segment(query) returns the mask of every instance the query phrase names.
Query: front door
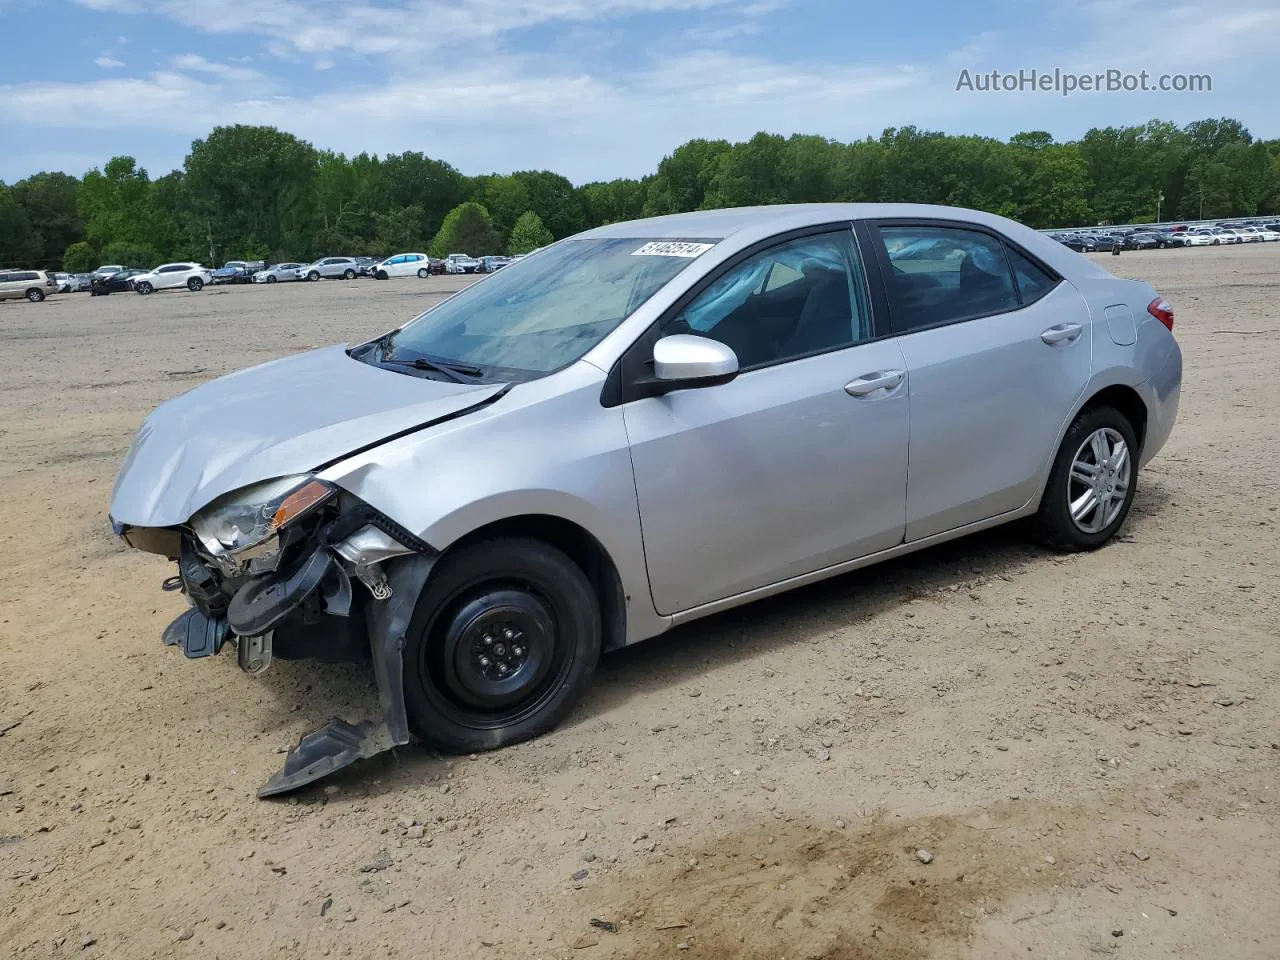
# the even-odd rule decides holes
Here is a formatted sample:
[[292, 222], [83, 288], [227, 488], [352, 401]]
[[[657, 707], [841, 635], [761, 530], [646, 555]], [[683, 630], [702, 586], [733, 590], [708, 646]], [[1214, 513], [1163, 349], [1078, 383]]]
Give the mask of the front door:
[[742, 373], [731, 383], [624, 403], [652, 595], [657, 611], [669, 615], [894, 546], [902, 541], [905, 519], [909, 387], [902, 356], [895, 340], [875, 340], [865, 277], [851, 230], [843, 229], [784, 242], [730, 267], [686, 307], [661, 322], [657, 335], [690, 333], [719, 340], [736, 350]]

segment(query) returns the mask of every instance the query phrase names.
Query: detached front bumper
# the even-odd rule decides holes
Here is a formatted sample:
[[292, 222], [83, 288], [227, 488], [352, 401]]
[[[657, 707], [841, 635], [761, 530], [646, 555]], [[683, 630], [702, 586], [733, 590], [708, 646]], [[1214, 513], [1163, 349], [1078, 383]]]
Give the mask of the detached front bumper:
[[[361, 503], [314, 530], [277, 570], [256, 576], [233, 576], [198, 550], [192, 538], [173, 530], [146, 530], [115, 525], [117, 534], [132, 546], [177, 557], [178, 573], [165, 582], [165, 590], [182, 590], [191, 606], [164, 630], [163, 643], [181, 648], [186, 658], [199, 659], [219, 654], [229, 642], [235, 647], [240, 668], [253, 676], [264, 672], [275, 658], [346, 662], [371, 660], [377, 686], [381, 719], [355, 724], [334, 718], [304, 736], [289, 751], [284, 764], [258, 791], [259, 798], [287, 793], [356, 762], [410, 741], [404, 698], [402, 652], [416, 602], [438, 555], [433, 549]], [[357, 592], [353, 579], [369, 588]]]

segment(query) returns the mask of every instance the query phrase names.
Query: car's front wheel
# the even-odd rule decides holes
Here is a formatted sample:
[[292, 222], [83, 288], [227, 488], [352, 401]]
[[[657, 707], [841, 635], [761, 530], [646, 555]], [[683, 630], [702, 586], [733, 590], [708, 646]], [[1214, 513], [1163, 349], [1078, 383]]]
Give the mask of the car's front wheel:
[[191, 277], [188, 280], [186, 285], [191, 292], [199, 292], [204, 287], [204, 281], [198, 277]]
[[387, 280], [389, 276], [385, 270], [378, 270], [375, 274], [375, 279], [382, 281], [383, 280]]
[[1084, 410], [1068, 430], [1058, 453], [1033, 526], [1036, 538], [1049, 547], [1068, 552], [1097, 549], [1113, 537], [1128, 515], [1136, 492], [1139, 448], [1134, 428], [1126, 416], [1112, 407], [1100, 406]]
[[320, 275], [318, 271], [312, 270], [307, 275], [307, 279], [310, 281], [317, 281], [320, 279]]
[[152, 284], [150, 282], [142, 281], [143, 282], [136, 283], [134, 288], [139, 295], [147, 295], [152, 293], [154, 289]]
[[477, 542], [445, 557], [434, 571], [418, 601], [404, 650], [404, 689], [410, 728], [424, 743], [448, 753], [467, 753], [500, 748], [536, 737], [555, 727], [576, 704], [593, 675], [601, 648], [601, 620], [598, 601], [584, 572], [564, 552], [537, 540], [510, 538]]
[[277, 277], [270, 273], [267, 277], [265, 282], [269, 284], [278, 282]]
[[425, 268], [420, 268], [417, 272], [417, 276], [422, 279], [426, 279], [429, 275], [429, 271]]

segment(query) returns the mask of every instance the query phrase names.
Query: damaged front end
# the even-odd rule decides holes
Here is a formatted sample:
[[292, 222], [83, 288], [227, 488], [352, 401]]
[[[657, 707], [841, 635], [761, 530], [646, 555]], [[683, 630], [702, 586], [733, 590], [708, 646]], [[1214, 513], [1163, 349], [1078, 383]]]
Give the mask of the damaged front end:
[[131, 547], [168, 556], [177, 563], [177, 573], [163, 583], [166, 590], [181, 591], [192, 607], [167, 626], [162, 639], [194, 660], [218, 654], [228, 642], [235, 646], [239, 667], [254, 676], [266, 671], [274, 658], [350, 662], [372, 660], [382, 715], [381, 721], [352, 724], [335, 718], [303, 737], [289, 752], [283, 767], [258, 790], [259, 798], [289, 792], [360, 760], [410, 741], [403, 692], [402, 648], [417, 599], [438, 554], [427, 543], [351, 494], [307, 474], [245, 487], [211, 502], [180, 527], [146, 528], [112, 522], [116, 532]]

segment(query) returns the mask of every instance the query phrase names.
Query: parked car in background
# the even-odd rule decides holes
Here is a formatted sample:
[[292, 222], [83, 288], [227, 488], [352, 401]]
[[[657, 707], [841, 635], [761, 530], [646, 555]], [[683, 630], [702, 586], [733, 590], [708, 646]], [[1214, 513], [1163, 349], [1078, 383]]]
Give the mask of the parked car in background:
[[70, 275], [68, 283], [68, 292], [85, 292], [91, 290], [91, 284], [95, 274], [91, 273], [80, 273]]
[[102, 265], [92, 272], [94, 276], [108, 276], [126, 269], [125, 265], [114, 264], [112, 265]]
[[53, 279], [56, 291], [60, 293], [70, 292], [71, 289], [72, 275], [66, 272], [59, 271], [48, 274]]
[[1180, 247], [1188, 247], [1206, 245], [1211, 245], [1213, 240], [1210, 234], [1189, 230], [1173, 233], [1169, 241], [1171, 246]]
[[211, 283], [212, 273], [208, 268], [200, 264], [191, 262], [179, 262], [160, 265], [153, 270], [134, 277], [132, 281], [134, 291], [143, 295], [148, 295], [156, 291], [185, 288], [194, 292], [201, 290], [205, 285]]
[[251, 282], [253, 275], [245, 261], [228, 261], [224, 266], [211, 272], [212, 283], [216, 285]]
[[[1147, 465], [1171, 436], [1183, 373], [1172, 308], [1147, 282], [1123, 279], [1017, 222], [971, 209], [911, 204], [799, 204], [712, 210], [609, 225], [567, 239], [366, 342], [313, 349], [201, 384], [150, 413], [125, 455], [108, 507], [113, 530], [132, 548], [162, 557], [189, 604], [163, 635], [192, 660], [233, 648], [244, 671], [259, 675], [278, 656], [371, 660], [383, 722], [358, 726], [334, 719], [302, 739], [258, 796], [285, 793], [417, 735], [428, 747], [459, 755], [505, 747], [546, 733], [568, 716], [587, 688], [602, 653], [661, 634], [684, 622], [1023, 518], [1040, 543], [1064, 553], [1100, 549], [1122, 529]], [[205, 738], [226, 738], [210, 723]]]
[[297, 281], [303, 278], [302, 271], [305, 265], [294, 262], [286, 262], [266, 267], [254, 273], [252, 279], [256, 283], [274, 283], [282, 281]]
[[1142, 232], [1133, 232], [1124, 236], [1122, 240], [1122, 249], [1129, 250], [1137, 250], [1154, 249], [1165, 245], [1156, 235]]
[[128, 291], [132, 289], [134, 278], [149, 272], [138, 268], [130, 268], [108, 275], [94, 277], [90, 289], [91, 295], [96, 296]]
[[328, 257], [319, 259], [304, 267], [302, 273], [305, 278], [310, 281], [316, 281], [322, 279], [355, 279], [359, 274], [359, 268], [354, 258], [348, 257]]
[[24, 299], [34, 303], [44, 301], [48, 295], [57, 292], [57, 284], [49, 274], [40, 270], [0, 270], [0, 300], [15, 299]]
[[394, 277], [416, 276], [426, 278], [431, 272], [429, 258], [425, 253], [401, 253], [388, 258], [374, 265], [373, 270], [373, 275], [376, 279], [383, 280]]
[[374, 269], [379, 262], [378, 258], [366, 256], [354, 257], [357, 267], [357, 272], [358, 276], [374, 277]]
[[445, 259], [445, 267], [446, 273], [452, 274], [475, 273], [479, 265], [479, 261], [469, 255], [458, 253], [451, 253]]
[[481, 273], [492, 273], [506, 266], [511, 262], [509, 258], [504, 256], [487, 256], [479, 258], [476, 272]]

